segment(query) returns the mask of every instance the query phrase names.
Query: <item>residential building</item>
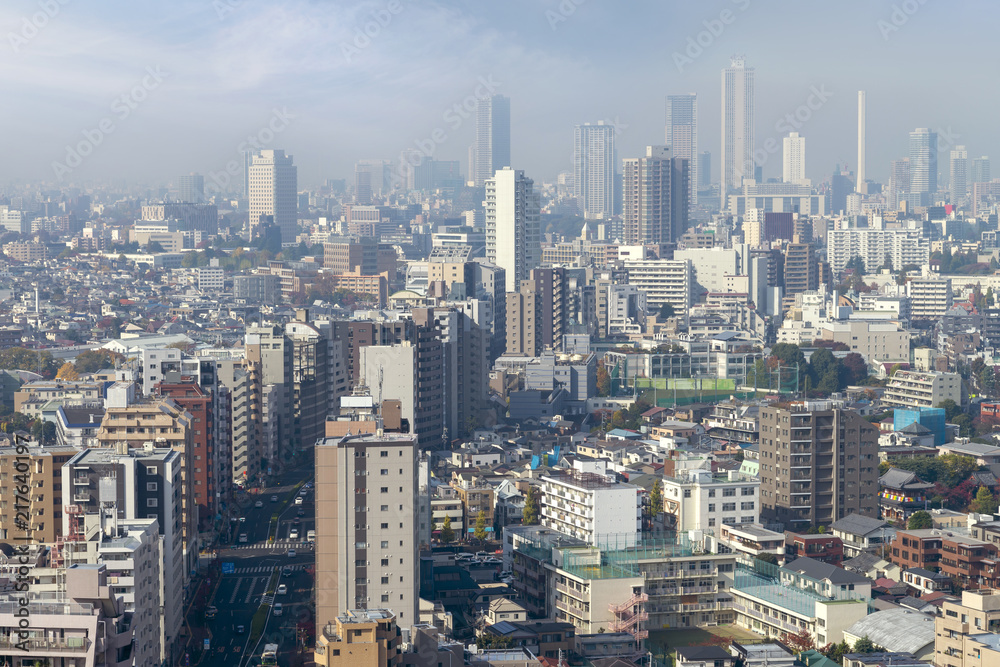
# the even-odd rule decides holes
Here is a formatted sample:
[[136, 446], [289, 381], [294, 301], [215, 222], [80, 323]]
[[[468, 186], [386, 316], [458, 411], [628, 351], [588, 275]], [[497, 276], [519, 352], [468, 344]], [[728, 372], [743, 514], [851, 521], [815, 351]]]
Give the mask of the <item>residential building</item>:
[[259, 376], [260, 389], [273, 384], [277, 409], [267, 414], [264, 421], [273, 423], [278, 435], [278, 441], [282, 447], [293, 448], [295, 435], [293, 419], [294, 401], [294, 367], [295, 347], [281, 326], [271, 325], [253, 325], [246, 327], [244, 346], [247, 361], [255, 367]]
[[483, 187], [499, 171], [511, 166], [510, 107], [510, 98], [502, 95], [492, 95], [476, 99], [476, 137], [471, 154], [474, 160], [469, 164], [470, 178], [476, 187]]
[[913, 206], [926, 206], [933, 203], [932, 199], [937, 190], [937, 180], [938, 166], [937, 161], [938, 137], [936, 132], [932, 132], [926, 128], [918, 128], [909, 134], [910, 185], [908, 192], [908, 201]]
[[285, 155], [283, 150], [263, 149], [253, 153], [250, 159], [249, 172], [249, 221], [251, 236], [255, 236], [255, 230], [261, 224], [262, 218], [267, 218], [280, 229], [282, 243], [293, 244], [298, 233], [297, 214], [297, 168], [293, 164], [292, 156]]
[[689, 205], [693, 210], [697, 205], [698, 187], [706, 187], [710, 180], [710, 173], [705, 183], [699, 182], [703, 157], [698, 150], [697, 96], [694, 92], [688, 94], [668, 95], [666, 102], [665, 143], [675, 158], [687, 160], [689, 177]]
[[895, 322], [885, 323], [862, 320], [825, 321], [818, 326], [818, 338], [830, 340], [847, 345], [851, 352], [856, 352], [869, 362], [876, 361], [893, 363], [897, 362], [901, 363], [908, 362], [911, 336], [909, 331], [902, 328]]
[[634, 486], [618, 482], [604, 475], [573, 470], [544, 475], [540, 508], [540, 521], [541, 525], [592, 544], [599, 535], [615, 534], [623, 545], [635, 544], [641, 529], [640, 490]]
[[997, 545], [948, 530], [932, 528], [931, 529], [909, 530], [898, 529], [891, 545], [891, 561], [903, 568], [919, 567], [934, 572], [940, 572], [955, 579], [963, 589], [977, 589], [994, 585], [1000, 573], [997, 568]]
[[912, 265], [922, 266], [928, 263], [930, 255], [930, 239], [921, 229], [898, 229], [858, 228], [845, 228], [827, 230], [827, 259], [834, 274], [839, 275], [844, 271], [848, 262], [855, 257], [860, 257], [867, 271], [873, 272], [880, 267], [901, 270], [903, 266]]
[[416, 440], [412, 436], [378, 433], [326, 439], [316, 444], [316, 570], [317, 626], [324, 627], [351, 609], [390, 609], [399, 620], [407, 623], [418, 620], [418, 534], [419, 526], [417, 488], [415, 481], [417, 458]]
[[801, 184], [807, 183], [805, 172], [805, 138], [800, 136], [798, 132], [792, 132], [782, 140], [783, 146], [783, 161], [782, 178], [783, 182]]
[[911, 301], [911, 319], [915, 321], [940, 321], [951, 308], [953, 304], [952, 284], [950, 278], [935, 278], [915, 277], [907, 281], [906, 292]]
[[687, 230], [689, 223], [690, 165], [688, 160], [673, 156], [670, 148], [663, 146], [647, 146], [645, 156], [640, 158], [628, 158], [623, 161], [622, 196], [622, 207], [623, 241], [630, 245], [652, 245], [676, 243]]
[[[17, 636], [8, 635], [0, 646], [0, 659], [11, 664], [21, 664], [22, 660], [52, 664], [72, 664], [84, 667], [129, 667], [135, 664], [136, 652], [132, 621], [134, 616], [127, 611], [123, 598], [114, 592], [106, 565], [88, 565], [68, 567], [65, 576], [65, 591], [44, 598], [28, 595], [24, 615], [31, 619], [27, 649], [16, 646]], [[18, 612], [23, 608], [19, 601], [25, 599], [24, 593], [0, 593], [0, 626], [10, 629], [19, 627]]]
[[905, 202], [910, 188], [911, 176], [911, 163], [909, 158], [892, 160], [890, 166], [890, 175], [888, 187], [887, 202], [888, 210], [893, 211], [899, 210], [901, 202]]
[[[36, 543], [53, 543], [63, 535], [62, 515], [70, 493], [69, 487], [63, 487], [61, 470], [63, 465], [78, 453], [78, 449], [64, 446], [43, 447], [35, 443], [26, 443], [16, 446], [9, 441], [0, 441], [0, 537], [0, 543], [15, 546], [21, 543], [25, 534], [21, 523], [27, 514], [27, 523], [31, 529], [31, 542]], [[22, 486], [24, 478], [30, 480], [30, 492], [19, 493], [18, 488]], [[66, 498], [63, 494], [63, 488], [67, 489]]]
[[934, 664], [944, 667], [984, 667], [997, 657], [998, 649], [995, 638], [1000, 632], [1000, 591], [993, 589], [981, 589], [976, 591], [965, 590], [961, 591], [961, 602], [944, 601], [940, 615], [935, 618], [935, 645]]
[[968, 183], [968, 170], [969, 166], [968, 153], [965, 146], [956, 146], [949, 154], [950, 188], [950, 201], [954, 207], [960, 207], [964, 205], [967, 197]]
[[374, 238], [368, 237], [363, 237], [339, 242], [324, 243], [323, 267], [337, 274], [345, 274], [351, 272], [357, 272], [364, 275], [374, 275], [379, 273], [378, 258], [378, 244]]
[[844, 552], [843, 543], [838, 536], [827, 534], [808, 534], [785, 532], [785, 560], [788, 561], [804, 557], [840, 567], [844, 559]]
[[784, 522], [792, 530], [805, 526], [827, 526], [851, 513], [873, 514], [876, 499], [878, 471], [878, 430], [857, 412], [832, 406], [828, 401], [792, 403], [789, 409], [770, 407], [760, 410], [760, 441], [761, 516], [767, 520]]
[[957, 373], [923, 372], [904, 370], [898, 370], [889, 380], [882, 398], [883, 404], [887, 406], [916, 409], [937, 407], [942, 401], [951, 400], [958, 404], [962, 402], [961, 376]]
[[576, 126], [574, 134], [574, 194], [585, 218], [592, 219], [600, 219], [609, 218], [616, 213], [615, 207], [616, 197], [617, 156], [615, 148], [616, 126], [600, 121], [595, 125], [588, 123]]
[[314, 658], [317, 667], [397, 667], [402, 666], [401, 647], [401, 638], [393, 612], [387, 609], [365, 608], [354, 610], [346, 610], [324, 625], [317, 637]]
[[713, 474], [710, 470], [700, 469], [679, 470], [676, 477], [664, 477], [663, 482], [664, 507], [655, 510], [665, 512], [673, 518], [673, 528], [680, 531], [697, 530], [716, 530], [723, 525], [758, 523], [760, 481], [732, 470], [726, 474]]
[[281, 297], [281, 289], [280, 278], [275, 275], [265, 274], [235, 275], [233, 279], [234, 289], [234, 299], [238, 304], [259, 305], [273, 305], [278, 303]]
[[462, 506], [464, 515], [464, 524], [460, 524], [454, 527], [467, 538], [474, 535], [480, 512], [485, 517], [485, 530], [491, 539], [494, 532], [493, 524], [495, 496], [493, 487], [485, 480], [478, 476], [466, 473], [454, 473], [450, 486], [455, 489], [456, 495]]
[[744, 178], [755, 178], [753, 153], [755, 146], [755, 69], [747, 66], [744, 57], [734, 57], [730, 66], [722, 71], [722, 126], [721, 185], [723, 195], [742, 186]]
[[845, 558], [853, 558], [864, 552], [873, 551], [890, 542], [895, 535], [896, 529], [882, 519], [856, 514], [849, 514], [832, 523], [829, 528], [833, 535], [841, 539], [843, 545]]
[[563, 346], [563, 335], [568, 332], [568, 309], [569, 288], [565, 268], [533, 268], [528, 279], [521, 281], [518, 292], [507, 293], [507, 334], [506, 355], [521, 356], [539, 356], [543, 350], [561, 350]]
[[529, 278], [529, 272], [539, 264], [541, 259], [540, 236], [540, 198], [534, 187], [534, 181], [524, 176], [524, 171], [503, 167], [485, 180], [486, 198], [483, 203], [485, 210], [487, 240], [486, 249], [488, 261], [505, 270], [506, 292], [515, 292], [523, 280]]
[[656, 313], [664, 304], [669, 303], [677, 314], [686, 314], [692, 303], [692, 292], [694, 281], [690, 260], [673, 260], [655, 259], [653, 260], [631, 260], [624, 263], [628, 276], [628, 284], [633, 285], [646, 294], [647, 307]]

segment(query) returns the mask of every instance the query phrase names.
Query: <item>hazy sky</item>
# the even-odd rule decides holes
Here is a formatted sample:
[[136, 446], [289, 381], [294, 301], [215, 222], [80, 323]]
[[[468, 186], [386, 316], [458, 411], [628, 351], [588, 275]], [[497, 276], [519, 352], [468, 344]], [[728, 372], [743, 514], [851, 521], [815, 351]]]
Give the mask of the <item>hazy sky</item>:
[[[174, 183], [181, 172], [222, 173], [249, 135], [271, 138], [265, 146], [285, 149], [299, 166], [299, 188], [314, 187], [329, 177], [350, 177], [359, 158], [394, 158], [420, 141], [439, 158], [461, 160], [463, 173], [474, 124], [450, 109], [489, 85], [511, 98], [513, 166], [546, 182], [570, 167], [574, 123], [619, 120], [619, 157], [637, 156], [645, 145], [663, 142], [664, 97], [674, 92], [699, 94], [699, 148], [712, 151], [713, 181], [719, 177], [720, 71], [737, 52], [756, 68], [757, 146], [785, 134], [775, 124], [807, 101], [814, 86], [828, 95], [798, 130], [807, 138], [807, 175], [818, 183], [840, 162], [856, 168], [856, 90], [868, 91], [868, 175], [879, 180], [887, 178], [889, 160], [906, 155], [908, 131], [925, 126], [952, 137], [940, 143], [966, 144], [970, 157], [1000, 153], [995, 125], [998, 96], [994, 34], [1000, 7], [987, 1], [845, 0], [824, 3], [783, 0], [636, 1], [578, 0], [505, 0], [501, 2], [185, 0], [160, 1], [6, 0], [0, 5], [3, 149], [0, 183], [45, 181], [65, 184], [112, 178]], [[765, 176], [781, 176], [781, 151], [768, 156]], [[705, 44], [679, 67], [674, 54], [685, 55], [690, 39]], [[67, 154], [67, 146], [82, 144], [80, 160]], [[946, 179], [947, 156], [938, 158]]]

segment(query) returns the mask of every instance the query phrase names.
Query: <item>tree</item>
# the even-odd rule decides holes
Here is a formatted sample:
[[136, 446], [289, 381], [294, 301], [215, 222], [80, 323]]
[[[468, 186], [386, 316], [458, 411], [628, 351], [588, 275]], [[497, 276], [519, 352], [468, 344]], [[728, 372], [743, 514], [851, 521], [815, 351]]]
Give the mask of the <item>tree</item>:
[[440, 536], [441, 541], [445, 543], [450, 543], [454, 541], [455, 535], [452, 525], [450, 516], [445, 516], [441, 527]]
[[945, 411], [945, 416], [947, 421], [951, 421], [962, 413], [961, 407], [956, 404], [954, 400], [950, 399], [947, 399], [937, 404], [936, 408], [943, 408]]
[[650, 517], [655, 518], [662, 512], [664, 503], [661, 480], [657, 479], [653, 484], [650, 494], [649, 502], [650, 506]]
[[882, 650], [882, 648], [872, 642], [872, 640], [866, 635], [858, 640], [854, 645], [852, 653], [865, 653], [865, 654], [877, 652]]
[[778, 565], [778, 560], [776, 555], [768, 552], [763, 552], [755, 556], [756, 560], [774, 565]]
[[535, 486], [529, 486], [526, 496], [523, 512], [522, 524], [526, 525], [537, 525], [539, 518], [539, 509]]
[[845, 268], [848, 269], [853, 269], [855, 275], [863, 276], [865, 273], [865, 264], [863, 258], [859, 255], [855, 255], [846, 263]]
[[596, 380], [596, 385], [599, 396], [610, 396], [611, 386], [611, 377], [602, 359], [598, 362]]
[[868, 367], [863, 357], [859, 353], [851, 352], [844, 357], [841, 361], [843, 369], [846, 375], [846, 380], [848, 385], [857, 385], [869, 376]]
[[13, 347], [0, 351], [0, 370], [24, 370], [38, 373], [47, 379], [52, 379], [58, 370], [60, 365], [52, 356], [50, 352], [30, 350], [23, 347]]
[[480, 510], [477, 516], [474, 529], [474, 535], [477, 540], [482, 541], [486, 540], [487, 536], [487, 522], [486, 515], [484, 510]]
[[75, 381], [79, 379], [79, 374], [72, 363], [66, 360], [59, 369], [56, 375], [56, 378], [71, 381]]
[[919, 510], [911, 515], [906, 526], [908, 530], [913, 530], [928, 529], [933, 527], [933, 523], [931, 515], [927, 511]]
[[997, 508], [997, 503], [993, 495], [988, 488], [984, 486], [980, 486], [976, 494], [975, 498], [969, 506], [969, 511], [981, 514], [992, 514]]
[[667, 319], [675, 316], [675, 310], [671, 303], [664, 303], [661, 307], [659, 313], [659, 319]]
[[783, 634], [781, 641], [790, 648], [797, 654], [814, 649], [815, 643], [811, 635], [807, 629], [803, 628], [800, 632], [793, 634]]
[[107, 349], [99, 349], [97, 350], [88, 350], [78, 355], [75, 360], [75, 368], [78, 374], [84, 374], [93, 373], [106, 368], [114, 367], [115, 363], [122, 356]]
[[477, 637], [476, 642], [477, 647], [483, 649], [504, 649], [513, 647], [514, 641], [512, 637], [502, 636], [487, 632], [485, 632]]
[[851, 647], [846, 641], [842, 639], [841, 643], [828, 645], [823, 652], [825, 656], [840, 666], [843, 662], [843, 656], [852, 652]]

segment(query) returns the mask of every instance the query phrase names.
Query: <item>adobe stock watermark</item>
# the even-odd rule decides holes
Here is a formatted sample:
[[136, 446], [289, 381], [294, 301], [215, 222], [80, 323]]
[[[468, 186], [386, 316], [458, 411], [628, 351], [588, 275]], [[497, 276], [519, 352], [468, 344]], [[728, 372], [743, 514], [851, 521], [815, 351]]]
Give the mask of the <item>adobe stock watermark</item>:
[[910, 18], [916, 14], [919, 10], [929, 0], [903, 0], [902, 2], [893, 4], [891, 13], [887, 19], [880, 19], [875, 23], [885, 41], [889, 41], [891, 35], [899, 30], [909, 22]]
[[352, 42], [342, 42], [340, 46], [342, 54], [348, 64], [365, 49], [371, 45], [372, 41], [380, 35], [383, 29], [387, 28], [392, 22], [394, 17], [403, 11], [404, 6], [400, 0], [388, 0], [385, 6], [372, 12], [369, 18], [361, 25], [355, 27]]
[[433, 157], [438, 147], [449, 139], [449, 131], [453, 133], [459, 129], [467, 119], [471, 118], [475, 113], [478, 102], [493, 96], [502, 83], [494, 79], [493, 74], [478, 77], [478, 84], [470, 95], [449, 107], [442, 113], [442, 120], [448, 127], [436, 127], [427, 137], [413, 141], [415, 149], [408, 149], [406, 157], [393, 172], [392, 177], [393, 185], [405, 185], [407, 175], [410, 170], [421, 165], [424, 159]]
[[82, 130], [83, 139], [73, 145], [69, 143], [66, 147], [66, 156], [64, 162], [54, 161], [52, 165], [56, 176], [59, 180], [81, 165], [86, 157], [90, 155], [104, 142], [105, 138], [118, 128], [118, 123], [124, 122], [149, 96], [151, 92], [160, 86], [169, 73], [165, 72], [158, 66], [147, 66], [145, 70], [146, 74], [127, 92], [115, 98], [110, 105], [111, 116], [104, 117], [95, 127]]
[[247, 0], [213, 0], [212, 5], [213, 9], [215, 10], [219, 20], [224, 20], [238, 9], [244, 6]]
[[[245, 140], [239, 143], [236, 149], [237, 156], [241, 157], [250, 149], [259, 150], [263, 149], [273, 142], [276, 136], [286, 130], [290, 123], [296, 116], [288, 111], [285, 106], [280, 109], [273, 108], [271, 117], [266, 124], [255, 133], [247, 136]], [[233, 159], [227, 162], [223, 171], [209, 171], [210, 183], [206, 184], [206, 194], [221, 195], [237, 175], [241, 174], [245, 164], [239, 159]]]
[[8, 40], [14, 53], [19, 53], [21, 48], [40, 33], [49, 23], [53, 19], [61, 13], [62, 9], [71, 0], [38, 0], [37, 5], [39, 10], [23, 17], [18, 31], [12, 31], [8, 33]]
[[559, 24], [566, 22], [586, 0], [560, 0], [556, 10], [546, 10], [545, 15], [552, 31], [556, 31]]
[[738, 13], [728, 8], [721, 10], [716, 18], [707, 19], [702, 22], [704, 29], [692, 36], [688, 36], [686, 45], [683, 51], [676, 51], [671, 55], [679, 73], [683, 73], [685, 68], [692, 64], [704, 54], [706, 50], [716, 43], [725, 31], [727, 26], [732, 25], [741, 12], [746, 11], [750, 6], [752, 0], [730, 0], [737, 7]]
[[961, 139], [961, 135], [953, 131], [950, 125], [945, 128], [938, 127], [936, 130], [937, 138], [937, 151], [939, 155], [939, 160], [941, 154], [954, 148]]
[[[832, 97], [833, 93], [826, 88], [824, 84], [810, 86], [810, 93], [804, 102], [791, 112], [778, 119], [774, 125], [775, 131], [782, 137], [791, 132], [798, 131], [812, 118], [814, 113], [823, 107], [828, 100]], [[772, 136], [765, 140], [762, 147], [754, 150], [753, 157], [755, 166], [763, 167], [772, 155], [780, 151], [783, 145], [776, 137]]]

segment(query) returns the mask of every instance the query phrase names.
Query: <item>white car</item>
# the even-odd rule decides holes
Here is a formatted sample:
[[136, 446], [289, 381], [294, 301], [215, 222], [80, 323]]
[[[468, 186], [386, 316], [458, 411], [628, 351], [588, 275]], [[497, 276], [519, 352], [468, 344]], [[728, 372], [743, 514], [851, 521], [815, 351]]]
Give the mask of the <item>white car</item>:
[[298, 530], [293, 528], [290, 532], [289, 535], [289, 539], [293, 540], [298, 539], [299, 535], [299, 534]]
[[273, 610], [273, 615], [276, 616], [281, 616], [283, 612], [281, 603], [275, 603]]
[[255, 508], [262, 508], [263, 506], [263, 502], [258, 500], [258, 501], [255, 502]]
[[292, 558], [296, 557], [296, 551], [293, 549], [289, 549], [287, 553], [287, 558]]
[[277, 587], [277, 591], [276, 594], [279, 595], [283, 595], [287, 594], [287, 587], [285, 584], [281, 584]]
[[296, 505], [302, 505], [303, 503], [303, 499], [301, 496], [297, 496], [294, 501], [295, 506]]

